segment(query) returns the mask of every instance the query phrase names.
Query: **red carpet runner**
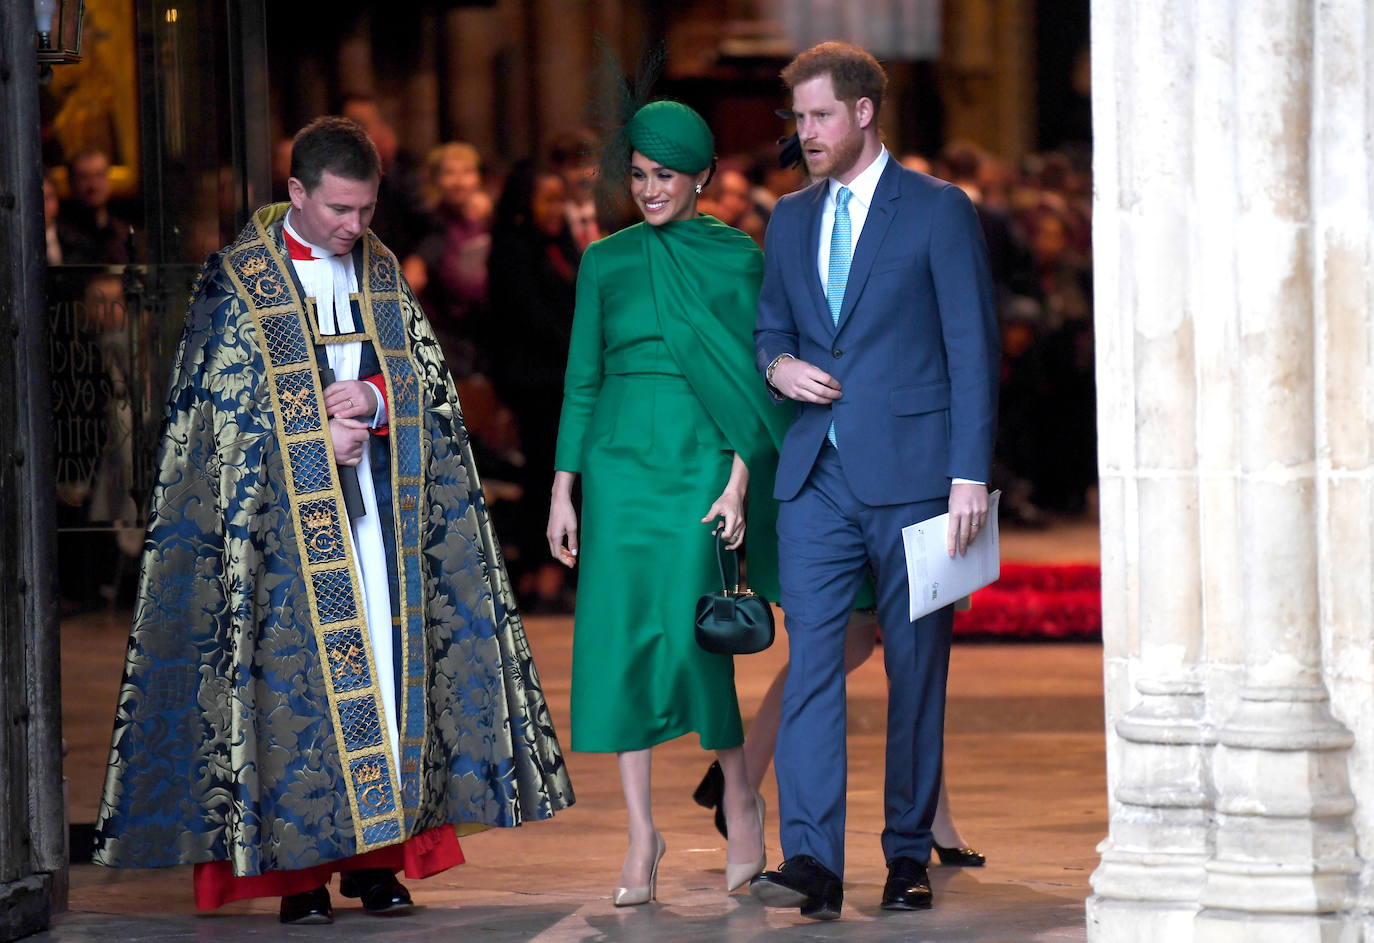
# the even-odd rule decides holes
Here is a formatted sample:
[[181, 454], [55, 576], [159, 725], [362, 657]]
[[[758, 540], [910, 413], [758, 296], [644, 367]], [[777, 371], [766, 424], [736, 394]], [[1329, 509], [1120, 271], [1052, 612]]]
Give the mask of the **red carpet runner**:
[[955, 613], [955, 639], [984, 640], [1100, 640], [1102, 624], [1099, 565], [1093, 564], [1047, 565], [1002, 563], [1000, 580], [972, 595], [972, 609]]

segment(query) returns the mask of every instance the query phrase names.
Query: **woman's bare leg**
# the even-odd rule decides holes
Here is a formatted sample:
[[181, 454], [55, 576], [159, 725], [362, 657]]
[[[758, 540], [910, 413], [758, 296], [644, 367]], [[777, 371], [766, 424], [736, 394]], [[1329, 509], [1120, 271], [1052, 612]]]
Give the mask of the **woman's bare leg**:
[[957, 827], [950, 811], [948, 794], [942, 776], [936, 811], [932, 826], [932, 831], [935, 844], [948, 848], [965, 848], [966, 844]]
[[729, 833], [727, 861], [743, 864], [756, 860], [763, 838], [757, 818], [756, 789], [752, 784], [743, 746], [715, 752], [725, 783], [723, 805]]
[[657, 851], [657, 844], [651, 804], [651, 750], [642, 750], [621, 752], [617, 756], [627, 814], [629, 846], [621, 873], [620, 887], [642, 887], [648, 884]]

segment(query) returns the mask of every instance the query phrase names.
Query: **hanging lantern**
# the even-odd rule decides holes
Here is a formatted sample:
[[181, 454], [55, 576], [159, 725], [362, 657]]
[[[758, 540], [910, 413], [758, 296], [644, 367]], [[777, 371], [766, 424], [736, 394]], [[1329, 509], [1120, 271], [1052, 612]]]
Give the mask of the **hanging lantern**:
[[37, 62], [43, 65], [70, 64], [81, 61], [82, 31], [85, 4], [84, 0], [33, 0], [37, 31]]

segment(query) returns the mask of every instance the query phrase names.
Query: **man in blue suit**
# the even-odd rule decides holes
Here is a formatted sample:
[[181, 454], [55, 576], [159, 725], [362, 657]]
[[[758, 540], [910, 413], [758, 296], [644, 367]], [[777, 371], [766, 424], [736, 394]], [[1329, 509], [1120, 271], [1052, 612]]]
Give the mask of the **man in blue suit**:
[[844, 635], [856, 591], [869, 567], [876, 573], [889, 696], [883, 848], [889, 869], [881, 906], [896, 910], [927, 909], [933, 900], [926, 869], [942, 761], [945, 686], [953, 618], [950, 607], [911, 622], [901, 528], [950, 511], [949, 553], [962, 553], [985, 522], [997, 392], [998, 336], [986, 251], [975, 210], [959, 188], [901, 167], [881, 144], [877, 120], [887, 77], [874, 57], [858, 47], [832, 41], [803, 52], [784, 70], [807, 168], [816, 184], [779, 202], [768, 227], [756, 336], [757, 360], [772, 393], [798, 402], [798, 414], [783, 443], [776, 482], [782, 606], [786, 610], [791, 662], [776, 753], [784, 863], [754, 879], [751, 892], [769, 906], [799, 907], [803, 916], [833, 920], [841, 913], [846, 791]]

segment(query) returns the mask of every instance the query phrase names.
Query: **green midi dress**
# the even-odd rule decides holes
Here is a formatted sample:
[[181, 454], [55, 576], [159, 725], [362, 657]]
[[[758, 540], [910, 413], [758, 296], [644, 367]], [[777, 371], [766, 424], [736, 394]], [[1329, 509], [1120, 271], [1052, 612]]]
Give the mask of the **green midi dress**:
[[571, 722], [573, 751], [610, 752], [643, 749], [695, 730], [704, 749], [731, 749], [744, 740], [730, 657], [704, 651], [695, 644], [693, 618], [696, 598], [720, 585], [710, 525], [700, 522], [730, 479], [733, 456], [738, 451], [750, 469], [747, 554], [751, 586], [777, 600], [775, 505], [771, 497], [777, 452], [792, 409], [772, 403], [753, 365], [752, 337], [763, 258], [749, 237], [707, 215], [654, 227], [643, 222], [592, 244], [581, 262], [555, 468], [582, 474], [578, 599], [575, 613]]

